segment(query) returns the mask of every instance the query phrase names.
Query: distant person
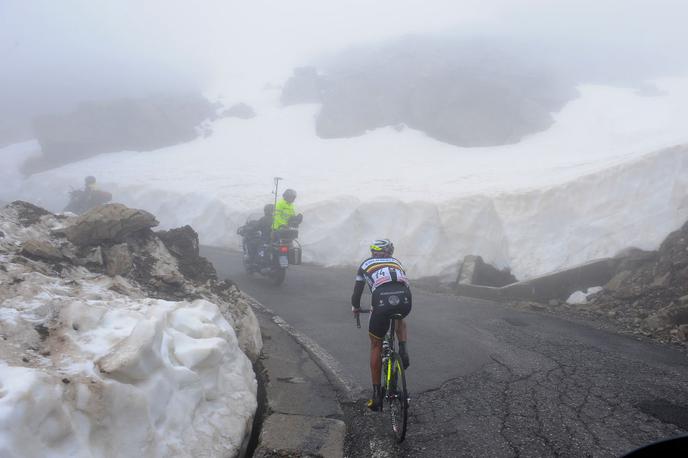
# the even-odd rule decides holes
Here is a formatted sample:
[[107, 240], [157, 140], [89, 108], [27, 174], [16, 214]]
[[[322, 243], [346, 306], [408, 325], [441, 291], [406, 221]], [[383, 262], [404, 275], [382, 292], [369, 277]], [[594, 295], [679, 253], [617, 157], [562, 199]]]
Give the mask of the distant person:
[[263, 245], [269, 243], [272, 230], [272, 224], [274, 208], [274, 204], [266, 204], [264, 207], [264, 214], [260, 219], [249, 221], [237, 231], [244, 239], [248, 256], [248, 261], [252, 264], [256, 262], [256, 256], [259, 252], [259, 248]]
[[90, 193], [97, 190], [96, 179], [94, 176], [87, 176], [84, 180], [84, 192], [86, 192]]
[[[272, 204], [266, 204], [264, 207], [264, 215], [258, 220], [257, 225], [259, 236], [256, 246], [262, 248], [257, 252], [262, 256], [264, 255], [263, 246], [270, 243], [272, 231], [273, 217], [275, 206]], [[254, 261], [255, 257], [251, 260]]]
[[[379, 410], [381, 403], [381, 376], [382, 364], [381, 357], [383, 340], [390, 326], [390, 317], [394, 314], [401, 314], [404, 318], [410, 313], [412, 306], [412, 297], [408, 279], [400, 262], [392, 256], [394, 252], [394, 245], [389, 239], [380, 239], [372, 242], [370, 246], [371, 256], [363, 261], [358, 269], [355, 280], [354, 291], [351, 298], [352, 311], [355, 315], [360, 313], [360, 301], [366, 282], [372, 294], [372, 310], [369, 322], [369, 334], [371, 346], [370, 359], [370, 365], [373, 390], [372, 398], [368, 402], [368, 407], [375, 411]], [[396, 333], [399, 343], [399, 352], [404, 368], [409, 367], [410, 362], [406, 346], [407, 338], [406, 322], [401, 318], [396, 329]]]
[[291, 225], [296, 225], [300, 224], [303, 218], [301, 214], [297, 215], [293, 204], [297, 195], [293, 189], [288, 189], [283, 193], [283, 197], [277, 203], [275, 207], [274, 216], [272, 227], [273, 231], [288, 227]]
[[67, 211], [79, 214], [83, 213], [93, 208], [106, 203], [112, 200], [112, 193], [101, 191], [97, 188], [96, 179], [94, 176], [87, 176], [84, 180], [84, 188], [80, 190], [72, 190], [70, 193], [70, 201], [63, 211]]
[[275, 208], [274, 204], [266, 204], [264, 207], [264, 214], [258, 221], [258, 227], [261, 233], [261, 237], [266, 241], [270, 241], [270, 234], [272, 230], [273, 220], [273, 216]]

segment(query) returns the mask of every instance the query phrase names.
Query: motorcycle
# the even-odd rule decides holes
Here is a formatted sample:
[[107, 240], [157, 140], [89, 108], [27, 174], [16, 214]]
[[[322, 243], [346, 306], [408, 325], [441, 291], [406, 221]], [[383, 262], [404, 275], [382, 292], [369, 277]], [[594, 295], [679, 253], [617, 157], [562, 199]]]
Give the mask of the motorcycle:
[[301, 265], [302, 249], [298, 239], [298, 228], [292, 226], [273, 231], [265, 235], [255, 221], [249, 221], [236, 232], [242, 236], [243, 264], [245, 269], [248, 274], [258, 273], [269, 278], [274, 285], [281, 285], [286, 277], [286, 271], [289, 265]]

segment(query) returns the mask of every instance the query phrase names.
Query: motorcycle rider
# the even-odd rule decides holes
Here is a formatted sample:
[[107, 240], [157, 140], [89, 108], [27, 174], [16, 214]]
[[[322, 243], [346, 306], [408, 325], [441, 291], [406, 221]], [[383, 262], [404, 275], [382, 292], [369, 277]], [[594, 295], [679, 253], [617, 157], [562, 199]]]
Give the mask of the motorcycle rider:
[[[412, 305], [412, 298], [408, 279], [400, 262], [392, 257], [394, 250], [394, 244], [389, 239], [377, 239], [370, 244], [371, 256], [363, 261], [357, 271], [354, 289], [351, 299], [353, 315], [360, 313], [360, 301], [366, 282], [372, 294], [372, 311], [369, 322], [369, 334], [371, 346], [370, 359], [370, 365], [373, 388], [373, 396], [368, 402], [368, 407], [372, 410], [379, 410], [381, 402], [381, 395], [380, 384], [382, 364], [381, 358], [382, 348], [382, 342], [390, 324], [390, 317], [394, 314], [398, 313], [405, 317], [410, 313]], [[402, 319], [397, 321], [396, 333], [399, 343], [399, 352], [404, 368], [408, 367], [410, 363], [406, 346], [407, 336], [406, 322]]]
[[257, 254], [258, 256], [263, 250], [258, 251], [260, 247], [270, 242], [270, 238], [272, 231], [274, 204], [266, 204], [264, 207], [264, 214], [258, 221], [251, 221], [238, 231], [246, 238], [246, 245], [250, 263], [255, 263]]
[[296, 198], [296, 192], [292, 189], [285, 190], [281, 199], [277, 203], [274, 210], [274, 217], [272, 225], [273, 231], [289, 226], [291, 220], [295, 218], [299, 219], [299, 224], [302, 217], [302, 215], [297, 215], [293, 204]]
[[86, 176], [84, 180], [84, 192], [87, 193], [95, 191], [97, 189], [96, 182], [96, 178], [93, 176]]
[[69, 202], [64, 211], [69, 211], [79, 214], [112, 200], [112, 194], [98, 189], [96, 183], [96, 178], [93, 176], [87, 176], [84, 180], [84, 188], [70, 191], [70, 197]]

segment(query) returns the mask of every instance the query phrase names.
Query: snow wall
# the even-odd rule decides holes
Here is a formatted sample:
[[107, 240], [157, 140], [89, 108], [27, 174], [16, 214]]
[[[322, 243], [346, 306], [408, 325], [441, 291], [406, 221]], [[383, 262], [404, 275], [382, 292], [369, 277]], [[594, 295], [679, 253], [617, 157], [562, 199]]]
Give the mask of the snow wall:
[[[304, 249], [304, 261], [327, 265], [353, 265], [366, 255], [368, 240], [387, 236], [396, 243], [398, 256], [404, 263], [412, 277], [439, 276], [453, 281], [463, 255], [476, 254], [499, 267], [509, 266], [519, 280], [602, 257], [610, 256], [629, 246], [654, 250], [668, 233], [678, 228], [688, 217], [688, 147], [678, 145], [552, 186], [499, 193], [482, 193], [435, 201], [413, 201], [398, 199], [363, 200], [359, 197], [336, 195], [298, 207], [305, 214], [300, 236]], [[119, 201], [129, 206], [145, 209], [156, 215], [164, 228], [191, 225], [199, 232], [202, 244], [240, 249], [240, 242], [235, 230], [251, 215], [260, 215], [260, 207], [255, 206], [249, 210], [244, 202], [225, 199], [206, 191], [158, 189], [154, 181], [135, 185], [107, 187]], [[61, 186], [66, 190], [84, 172], [71, 170], [67, 173], [59, 170], [33, 177], [24, 184], [22, 194], [49, 209], [58, 210], [66, 204], [65, 194], [55, 194], [52, 190]]]

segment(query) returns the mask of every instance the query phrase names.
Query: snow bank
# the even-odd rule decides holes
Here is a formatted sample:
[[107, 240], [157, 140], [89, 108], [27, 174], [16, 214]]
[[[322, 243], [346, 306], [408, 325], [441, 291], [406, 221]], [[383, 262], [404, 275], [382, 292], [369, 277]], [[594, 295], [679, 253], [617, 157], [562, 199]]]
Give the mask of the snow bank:
[[231, 316], [221, 313], [217, 305], [203, 299], [176, 302], [147, 298], [140, 289], [122, 277], [110, 277], [90, 272], [82, 267], [61, 265], [56, 276], [47, 262], [16, 256], [23, 241], [43, 236], [61, 224], [53, 216], [43, 217], [40, 223], [24, 228], [5, 213], [0, 212], [0, 337], [0, 457], [99, 456], [236, 456], [249, 432], [256, 407], [256, 383], [250, 361], [239, 347]]
[[591, 287], [585, 291], [576, 291], [567, 298], [566, 303], [572, 305], [580, 305], [588, 303], [588, 298], [592, 295], [598, 293], [604, 289], [601, 287]]
[[581, 96], [555, 115], [555, 126], [515, 145], [487, 148], [458, 148], [431, 139], [414, 130], [379, 129], [357, 138], [324, 140], [315, 136], [312, 119], [317, 106], [276, 107], [274, 94], [250, 102], [258, 113], [252, 120], [225, 119], [213, 123], [213, 136], [145, 154], [126, 152], [104, 155], [31, 177], [15, 193], [54, 210], [66, 205], [66, 195], [54, 192], [78, 184], [90, 173], [101, 177], [102, 187], [113, 193], [117, 201], [153, 212], [165, 228], [190, 223], [199, 231], [202, 243], [240, 248], [236, 230], [250, 214], [260, 214], [263, 204], [271, 201], [270, 189], [273, 175], [286, 177], [284, 184], [299, 191], [297, 205], [306, 217], [301, 231], [305, 260], [329, 265], [354, 264], [365, 254], [368, 240], [378, 237], [392, 237], [412, 277], [439, 275], [452, 279], [464, 254], [477, 254], [498, 267], [508, 266], [521, 279], [617, 252], [626, 247], [655, 248], [664, 236], [688, 218], [685, 149], [658, 150], [688, 141], [684, 120], [688, 115], [688, 79], [656, 81], [662, 96], [644, 97], [631, 90], [596, 86], [580, 87]]

